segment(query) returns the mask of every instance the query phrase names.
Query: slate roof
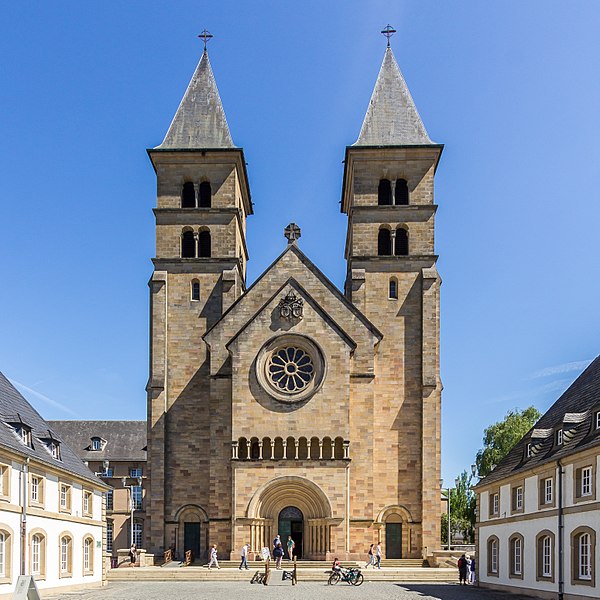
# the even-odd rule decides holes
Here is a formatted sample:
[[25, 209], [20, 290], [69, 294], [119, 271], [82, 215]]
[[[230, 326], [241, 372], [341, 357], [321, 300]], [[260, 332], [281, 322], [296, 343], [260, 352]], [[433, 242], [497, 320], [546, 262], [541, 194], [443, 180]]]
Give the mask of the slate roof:
[[228, 149], [235, 148], [231, 136], [223, 107], [209, 59], [208, 54], [205, 50], [195, 71], [162, 143], [156, 148], [161, 149]]
[[[477, 487], [483, 487], [502, 479], [569, 456], [580, 451], [600, 445], [600, 430], [595, 427], [596, 414], [600, 409], [600, 356], [598, 356], [570, 386], [489, 475], [480, 481]], [[563, 445], [556, 445], [556, 430], [563, 428]], [[527, 458], [526, 451], [528, 443], [532, 444], [532, 456]]]
[[[49, 421], [51, 425], [75, 451], [81, 459], [91, 461], [101, 461], [105, 459], [116, 461], [146, 461], [147, 427], [146, 421], [94, 421], [65, 420], [63, 421]], [[91, 437], [98, 437], [105, 441], [102, 445], [101, 450], [91, 450]]]
[[387, 47], [382, 64], [359, 136], [354, 146], [381, 146], [426, 145], [433, 144], [420, 117], [405, 80], [390, 47]]
[[[0, 371], [0, 426], [0, 445], [18, 453], [59, 469], [69, 472], [92, 482], [103, 489], [107, 487], [105, 483], [96, 477], [77, 455], [50, 422], [46, 422], [41, 416], [17, 390]], [[14, 430], [9, 424], [21, 422], [31, 428], [32, 438], [32, 449], [21, 442]], [[60, 442], [60, 452], [61, 460], [54, 459], [41, 440], [55, 439]]]

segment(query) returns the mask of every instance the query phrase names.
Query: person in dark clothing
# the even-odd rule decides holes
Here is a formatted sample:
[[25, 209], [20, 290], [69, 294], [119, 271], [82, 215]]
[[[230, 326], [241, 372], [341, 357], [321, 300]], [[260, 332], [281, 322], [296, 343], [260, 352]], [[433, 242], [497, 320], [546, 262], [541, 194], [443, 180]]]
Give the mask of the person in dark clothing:
[[467, 585], [467, 561], [464, 553], [459, 559], [457, 564], [459, 573], [459, 585]]

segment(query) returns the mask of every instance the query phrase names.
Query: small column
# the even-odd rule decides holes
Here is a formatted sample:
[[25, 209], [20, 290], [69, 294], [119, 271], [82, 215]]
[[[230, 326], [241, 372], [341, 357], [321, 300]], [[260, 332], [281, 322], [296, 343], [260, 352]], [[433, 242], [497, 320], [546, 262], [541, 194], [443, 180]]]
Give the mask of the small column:
[[332, 438], [331, 443], [331, 458], [332, 460], [335, 459], [335, 442]]
[[250, 460], [251, 456], [251, 442], [249, 439], [246, 443], [247, 447], [247, 460]]
[[275, 451], [275, 441], [273, 438], [270, 443], [271, 445], [271, 460], [274, 460], [275, 458], [274, 453], [275, 455], [274, 449]]
[[239, 443], [238, 441], [233, 441], [232, 444], [232, 459], [236, 460], [238, 459]]
[[282, 444], [283, 446], [283, 459], [287, 459], [287, 440], [283, 440]]
[[193, 232], [195, 243], [195, 255], [197, 258], [198, 254], [198, 248], [199, 234], [196, 230], [196, 232]]
[[308, 452], [307, 457], [310, 461], [311, 457], [311, 438], [307, 439], [307, 446]]
[[319, 459], [322, 460], [323, 458], [323, 441], [321, 440], [319, 440]]
[[296, 439], [295, 442], [295, 452], [294, 459], [297, 460], [298, 460], [299, 454], [299, 440]]
[[259, 460], [263, 460], [263, 441], [259, 441], [258, 443], [259, 449]]
[[349, 449], [350, 441], [348, 440], [344, 440], [343, 445], [344, 455], [344, 459], [349, 459]]
[[396, 233], [396, 229], [391, 229], [390, 233], [391, 243], [391, 255], [394, 256], [395, 256], [395, 243]]

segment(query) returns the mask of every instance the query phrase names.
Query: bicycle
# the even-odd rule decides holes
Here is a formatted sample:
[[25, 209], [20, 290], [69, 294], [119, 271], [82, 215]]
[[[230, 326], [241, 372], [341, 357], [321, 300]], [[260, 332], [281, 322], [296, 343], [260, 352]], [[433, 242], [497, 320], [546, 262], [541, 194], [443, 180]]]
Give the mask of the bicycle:
[[334, 570], [331, 574], [328, 581], [328, 585], [336, 585], [339, 581], [343, 581], [348, 583], [352, 585], [359, 586], [363, 583], [364, 577], [361, 572], [360, 568], [352, 568], [346, 569]]

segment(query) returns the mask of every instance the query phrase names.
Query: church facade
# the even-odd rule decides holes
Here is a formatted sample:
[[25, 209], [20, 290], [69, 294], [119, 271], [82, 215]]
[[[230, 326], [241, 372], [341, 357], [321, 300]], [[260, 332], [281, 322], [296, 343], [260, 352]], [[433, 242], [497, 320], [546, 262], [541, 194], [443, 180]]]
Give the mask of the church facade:
[[254, 283], [246, 287], [246, 219], [253, 211], [243, 150], [233, 144], [206, 49], [161, 145], [148, 151], [157, 176], [156, 253], [150, 285], [150, 375], [148, 383], [148, 473], [146, 534], [148, 551], [158, 553], [169, 547], [203, 556], [210, 544], [217, 544], [220, 556], [237, 557], [244, 542], [257, 552], [278, 534], [295, 539], [297, 556], [308, 559], [363, 558], [370, 543], [381, 542], [384, 558], [422, 558], [440, 545], [440, 439], [441, 385], [439, 373], [440, 282], [434, 248], [434, 176], [443, 147], [430, 141], [392, 52], [388, 46], [357, 142], [346, 148], [341, 208], [348, 218], [345, 289], [341, 292], [300, 249], [298, 226], [289, 224], [283, 251]]

